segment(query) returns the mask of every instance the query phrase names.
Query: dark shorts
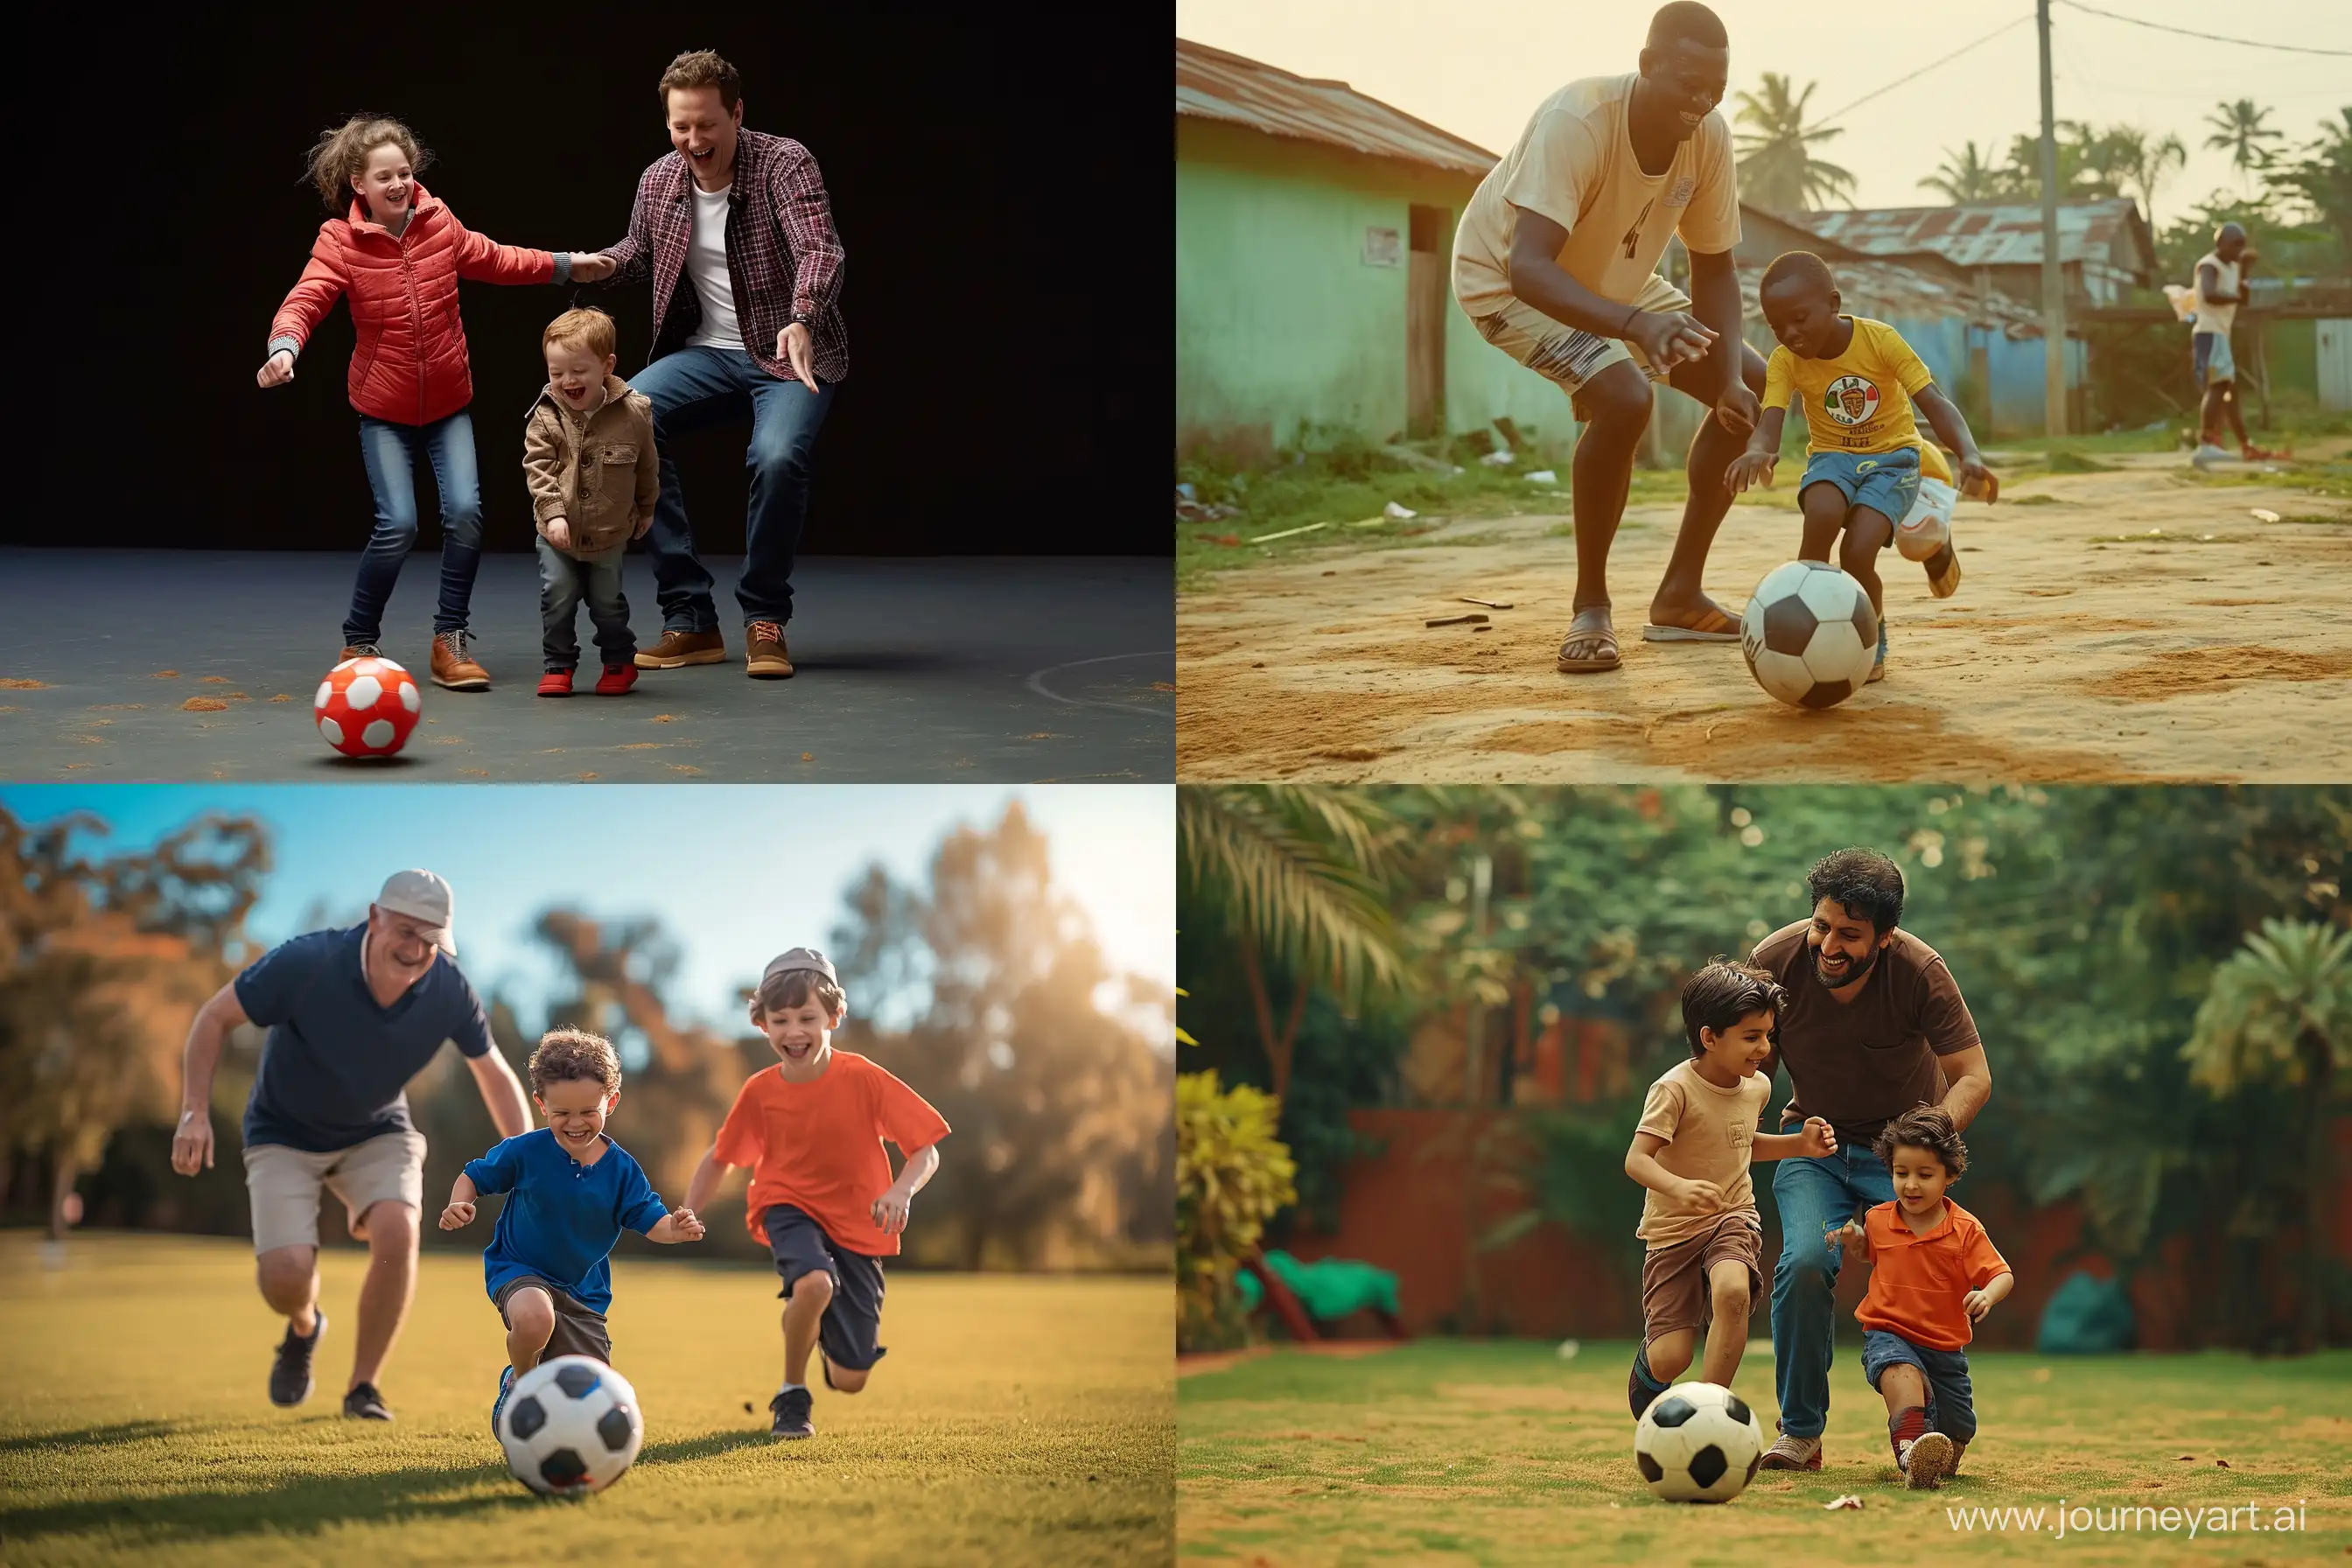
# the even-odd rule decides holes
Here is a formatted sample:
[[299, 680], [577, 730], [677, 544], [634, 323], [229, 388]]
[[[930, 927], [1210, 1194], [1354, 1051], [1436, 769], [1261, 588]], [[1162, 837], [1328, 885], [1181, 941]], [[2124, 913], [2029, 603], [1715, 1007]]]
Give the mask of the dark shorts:
[[761, 1220], [783, 1285], [779, 1296], [789, 1300], [796, 1280], [810, 1273], [828, 1273], [834, 1283], [834, 1295], [820, 1325], [819, 1346], [833, 1367], [855, 1371], [869, 1370], [887, 1351], [877, 1343], [885, 1284], [881, 1260], [841, 1247], [813, 1217], [793, 1205], [778, 1204], [766, 1208]]
[[[1896, 524], [1908, 515], [1917, 496], [1921, 476], [1918, 448], [1906, 447], [1882, 453], [1822, 452], [1811, 455], [1800, 482], [1799, 495], [1816, 482], [1827, 482], [1838, 489], [1849, 505], [1874, 508]], [[1882, 547], [1894, 542], [1892, 532]]]
[[1680, 1242], [1646, 1252], [1643, 1273], [1643, 1344], [1672, 1331], [1701, 1329], [1712, 1320], [1710, 1277], [1717, 1263], [1736, 1259], [1747, 1267], [1751, 1317], [1763, 1294], [1760, 1268], [1761, 1228], [1754, 1210], [1740, 1210], [1723, 1215], [1706, 1230]]
[[1927, 1410], [1929, 1427], [1962, 1443], [1974, 1436], [1977, 1429], [1966, 1352], [1926, 1348], [1887, 1330], [1865, 1329], [1862, 1364], [1869, 1384], [1875, 1391], [1885, 1370], [1893, 1364], [1908, 1364], [1918, 1369], [1928, 1388]]
[[544, 1361], [565, 1355], [584, 1355], [611, 1365], [612, 1347], [604, 1314], [593, 1310], [553, 1283], [539, 1277], [522, 1276], [504, 1283], [491, 1299], [510, 1330], [512, 1326], [507, 1304], [516, 1291], [529, 1287], [543, 1290], [549, 1295], [554, 1309], [554, 1328], [541, 1358]]

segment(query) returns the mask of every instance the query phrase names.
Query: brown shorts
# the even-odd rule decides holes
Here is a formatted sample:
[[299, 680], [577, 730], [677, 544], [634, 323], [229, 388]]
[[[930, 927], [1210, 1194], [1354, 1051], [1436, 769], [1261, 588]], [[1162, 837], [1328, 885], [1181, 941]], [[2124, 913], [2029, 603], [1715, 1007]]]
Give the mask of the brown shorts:
[[1646, 1252], [1643, 1274], [1643, 1342], [1647, 1343], [1668, 1332], [1705, 1328], [1713, 1315], [1708, 1279], [1717, 1264], [1733, 1258], [1746, 1265], [1750, 1294], [1749, 1310], [1751, 1316], [1762, 1297], [1760, 1221], [1751, 1209], [1724, 1215], [1708, 1229], [1684, 1241]]
[[594, 1310], [556, 1285], [540, 1277], [521, 1276], [505, 1282], [492, 1300], [510, 1330], [513, 1325], [506, 1309], [514, 1292], [529, 1287], [547, 1292], [553, 1307], [554, 1322], [551, 1337], [541, 1354], [542, 1363], [563, 1355], [583, 1355], [611, 1365], [612, 1347], [604, 1314]]

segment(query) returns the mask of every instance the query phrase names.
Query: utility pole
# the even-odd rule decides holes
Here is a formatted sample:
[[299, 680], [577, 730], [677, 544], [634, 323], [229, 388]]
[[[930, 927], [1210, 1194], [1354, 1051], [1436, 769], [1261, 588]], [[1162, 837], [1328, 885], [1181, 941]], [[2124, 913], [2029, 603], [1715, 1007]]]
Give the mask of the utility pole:
[[2045, 340], [2045, 419], [2047, 434], [2053, 437], [2066, 435], [2065, 315], [2059, 247], [2057, 165], [2054, 123], [2049, 0], [2037, 0], [2042, 121], [2040, 149], [2042, 246], [2042, 322]]

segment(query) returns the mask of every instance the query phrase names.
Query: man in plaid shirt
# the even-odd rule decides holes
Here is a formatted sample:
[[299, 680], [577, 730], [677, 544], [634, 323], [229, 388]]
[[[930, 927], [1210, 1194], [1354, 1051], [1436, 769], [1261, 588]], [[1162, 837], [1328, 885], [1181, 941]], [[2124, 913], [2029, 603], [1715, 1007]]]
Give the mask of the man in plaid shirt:
[[811, 449], [847, 366], [845, 326], [838, 307], [845, 259], [817, 164], [806, 148], [788, 138], [742, 130], [740, 74], [710, 50], [678, 55], [659, 81], [674, 152], [655, 162], [639, 180], [626, 238], [608, 249], [615, 282], [652, 276], [656, 328], [649, 363], [630, 383], [651, 400], [660, 455], [660, 493], [648, 539], [665, 628], [659, 643], [636, 654], [639, 668], [658, 669], [724, 660], [709, 574], [696, 555], [670, 442], [677, 434], [751, 414], [745, 560], [736, 594], [745, 616], [749, 676], [772, 679], [793, 675], [782, 629], [792, 615], [791, 574], [805, 514]]

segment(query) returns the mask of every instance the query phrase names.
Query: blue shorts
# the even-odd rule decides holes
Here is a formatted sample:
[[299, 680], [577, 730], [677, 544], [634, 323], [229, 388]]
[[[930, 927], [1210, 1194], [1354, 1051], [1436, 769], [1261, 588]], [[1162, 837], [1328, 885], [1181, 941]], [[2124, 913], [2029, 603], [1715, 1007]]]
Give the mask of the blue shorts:
[[[1857, 454], [1832, 451], [1811, 455], [1800, 482], [1800, 496], [1815, 482], [1830, 482], [1841, 491], [1850, 507], [1865, 506], [1879, 511], [1893, 523], [1899, 523], [1909, 512], [1917, 495], [1921, 477], [1918, 448], [1906, 447], [1885, 453]], [[1894, 542], [1891, 528], [1886, 544]]]
[[1939, 1432], [1958, 1442], [1969, 1441], [1977, 1430], [1966, 1352], [1922, 1347], [1887, 1330], [1864, 1329], [1862, 1367], [1870, 1384], [1876, 1391], [1883, 1373], [1893, 1364], [1908, 1364], [1918, 1369], [1928, 1388], [1927, 1410], [1929, 1429]]
[[2235, 369], [2229, 337], [2224, 333], [2198, 331], [2192, 333], [2192, 356], [2195, 384], [2200, 392], [2209, 384], [2234, 381]]
[[793, 1205], [776, 1204], [764, 1210], [762, 1222], [783, 1287], [779, 1295], [789, 1300], [795, 1282], [807, 1274], [823, 1272], [832, 1277], [834, 1294], [820, 1324], [819, 1346], [830, 1366], [856, 1371], [869, 1370], [887, 1351], [877, 1343], [885, 1282], [880, 1259], [848, 1250], [834, 1241], [815, 1219]]

